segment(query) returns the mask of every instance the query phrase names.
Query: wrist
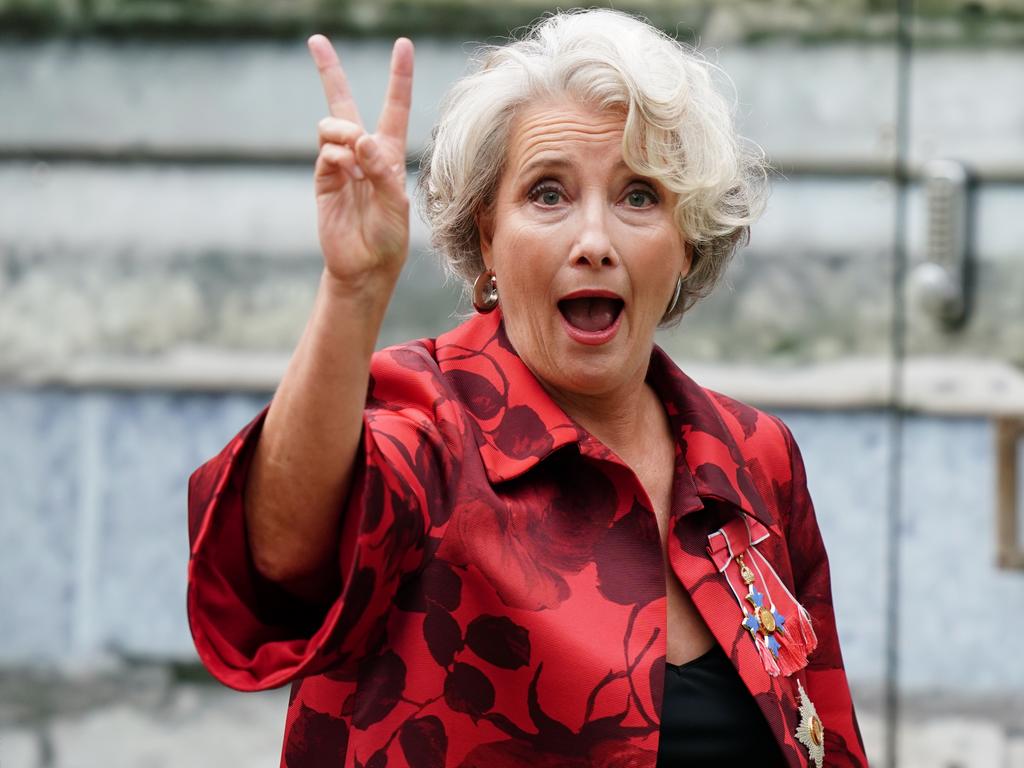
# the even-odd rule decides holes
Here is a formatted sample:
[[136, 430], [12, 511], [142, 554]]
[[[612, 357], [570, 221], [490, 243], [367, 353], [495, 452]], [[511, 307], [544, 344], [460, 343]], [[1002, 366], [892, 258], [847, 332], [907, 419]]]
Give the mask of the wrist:
[[326, 348], [333, 349], [338, 343], [344, 343], [352, 349], [359, 349], [368, 359], [374, 350], [395, 282], [379, 279], [358, 281], [340, 280], [325, 269], [322, 274], [310, 324], [312, 333], [326, 343]]
[[338, 277], [325, 267], [321, 273], [320, 290], [328, 300], [357, 305], [360, 309], [367, 310], [386, 307], [397, 283], [399, 273], [392, 274], [378, 272], [370, 273], [356, 277]]

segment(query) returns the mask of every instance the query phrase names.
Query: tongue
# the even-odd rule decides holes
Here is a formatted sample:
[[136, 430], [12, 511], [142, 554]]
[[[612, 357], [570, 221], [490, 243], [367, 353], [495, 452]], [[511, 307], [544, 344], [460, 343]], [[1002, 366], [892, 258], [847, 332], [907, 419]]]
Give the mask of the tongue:
[[566, 300], [561, 303], [562, 313], [571, 325], [583, 331], [596, 332], [608, 328], [616, 319], [619, 307], [619, 302], [606, 298], [582, 298]]

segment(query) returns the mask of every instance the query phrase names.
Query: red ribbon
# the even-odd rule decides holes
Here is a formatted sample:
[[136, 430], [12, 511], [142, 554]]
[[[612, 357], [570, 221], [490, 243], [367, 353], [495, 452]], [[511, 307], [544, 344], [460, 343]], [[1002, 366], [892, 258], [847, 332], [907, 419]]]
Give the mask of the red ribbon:
[[[755, 546], [770, 536], [769, 530], [757, 520], [743, 515], [738, 515], [721, 528], [709, 535], [707, 551], [719, 571], [726, 579], [739, 604], [739, 623], [758, 612], [748, 597], [756, 590], [762, 597], [762, 605], [776, 617], [782, 616], [783, 622], [771, 632], [760, 623], [751, 636], [766, 670], [773, 675], [789, 675], [807, 665], [809, 656], [816, 647], [817, 643], [808, 612], [797, 601], [767, 560]], [[748, 568], [753, 576], [752, 584], [744, 583], [740, 562]]]

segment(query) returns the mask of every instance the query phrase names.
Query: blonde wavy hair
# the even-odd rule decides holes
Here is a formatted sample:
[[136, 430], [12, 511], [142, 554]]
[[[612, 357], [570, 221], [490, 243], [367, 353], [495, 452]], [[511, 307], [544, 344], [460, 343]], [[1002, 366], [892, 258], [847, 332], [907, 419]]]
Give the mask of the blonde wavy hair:
[[431, 229], [433, 246], [445, 261], [449, 272], [470, 286], [483, 269], [476, 213], [486, 211], [493, 202], [505, 164], [512, 123], [519, 109], [540, 99], [565, 98], [603, 109], [625, 111], [626, 118], [623, 142], [623, 159], [635, 173], [655, 179], [679, 196], [674, 217], [685, 241], [693, 246], [693, 263], [675, 307], [663, 319], [663, 325], [677, 319], [716, 285], [737, 247], [748, 240], [750, 226], [763, 209], [767, 191], [767, 168], [762, 150], [736, 135], [732, 104], [715, 89], [712, 76], [716, 68], [697, 51], [674, 40], [641, 19], [608, 9], [561, 12], [541, 19], [508, 45], [481, 48], [472, 71], [454, 84], [442, 104], [438, 123], [422, 158], [417, 201]]

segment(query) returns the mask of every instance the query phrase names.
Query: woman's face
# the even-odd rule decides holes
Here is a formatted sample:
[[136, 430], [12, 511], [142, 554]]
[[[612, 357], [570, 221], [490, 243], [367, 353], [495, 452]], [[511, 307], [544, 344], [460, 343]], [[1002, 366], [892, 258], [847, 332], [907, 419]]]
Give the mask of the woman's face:
[[483, 262], [495, 273], [507, 335], [521, 357], [557, 399], [628, 394], [646, 375], [655, 329], [672, 298], [678, 276], [689, 270], [690, 252], [672, 218], [676, 197], [654, 180], [637, 175], [624, 162], [621, 150], [625, 117], [619, 112], [599, 111], [581, 105], [548, 103], [532, 106], [519, 115], [512, 129], [506, 166], [491, 213], [480, 221]]

